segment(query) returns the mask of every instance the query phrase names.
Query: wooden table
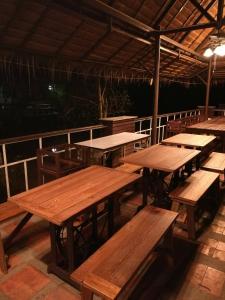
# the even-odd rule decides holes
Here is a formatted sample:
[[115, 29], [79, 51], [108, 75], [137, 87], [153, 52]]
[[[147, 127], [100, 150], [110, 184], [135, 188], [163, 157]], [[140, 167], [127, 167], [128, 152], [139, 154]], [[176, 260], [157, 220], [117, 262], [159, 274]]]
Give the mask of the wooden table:
[[[110, 208], [109, 213], [109, 231], [111, 234], [113, 223], [113, 200], [111, 196], [116, 192], [139, 179], [140, 175], [123, 172], [113, 169], [100, 166], [92, 166], [77, 172], [55, 180], [9, 198], [9, 201], [15, 203], [29, 213], [42, 217], [50, 222], [51, 251], [52, 261], [48, 268], [48, 270], [56, 274], [66, 280], [70, 281], [69, 274], [74, 270], [76, 263], [74, 236], [74, 221], [76, 217], [88, 210], [94, 215], [96, 214], [96, 206], [107, 199]], [[93, 217], [93, 237], [97, 238], [97, 220]], [[64, 232], [66, 228], [66, 235], [63, 241], [59, 236]]]
[[[150, 182], [151, 187], [159, 190], [159, 198], [164, 197], [163, 189], [164, 191], [163, 176], [163, 172], [169, 173], [173, 173], [173, 180], [172, 184], [174, 185], [177, 179], [179, 169], [189, 163], [194, 159], [200, 154], [199, 150], [192, 149], [180, 148], [170, 146], [160, 145], [155, 145], [135, 153], [122, 158], [123, 162], [139, 165], [144, 168], [143, 173], [143, 180], [144, 184], [143, 193], [143, 206], [147, 205], [147, 200], [148, 186]], [[150, 170], [148, 169], [152, 169], [151, 174], [154, 176], [150, 176]], [[160, 172], [154, 172], [158, 170]], [[158, 197], [158, 191], [156, 194]]]
[[215, 136], [201, 135], [195, 134], [181, 133], [179, 134], [178, 134], [163, 140], [161, 143], [165, 145], [174, 145], [179, 146], [190, 147], [195, 149], [199, 149], [201, 150], [206, 147], [216, 139], [216, 137]]
[[[107, 155], [111, 153], [114, 150], [122, 147], [123, 149], [123, 157], [125, 154], [125, 146], [131, 143], [139, 142], [140, 141], [149, 139], [149, 135], [145, 134], [140, 134], [129, 132], [124, 132], [116, 134], [110, 135], [103, 137], [85, 141], [76, 143], [74, 144], [85, 148], [88, 150], [93, 149], [98, 150], [103, 158], [103, 165], [107, 164], [106, 163]], [[89, 150], [89, 154], [90, 156], [90, 152]]]
[[223, 152], [225, 152], [225, 117], [217, 117], [203, 122], [197, 123], [186, 128], [186, 130], [188, 133], [205, 134], [210, 134], [218, 136], [220, 136], [222, 143]]

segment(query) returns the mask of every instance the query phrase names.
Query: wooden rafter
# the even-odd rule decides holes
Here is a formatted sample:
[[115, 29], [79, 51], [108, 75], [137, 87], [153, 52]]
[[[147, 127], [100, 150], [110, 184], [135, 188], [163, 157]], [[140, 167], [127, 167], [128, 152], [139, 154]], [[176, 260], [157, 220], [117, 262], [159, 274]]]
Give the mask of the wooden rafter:
[[[133, 39], [134, 38], [131, 38], [120, 47], [112, 54], [111, 53], [110, 57], [106, 60], [109, 61], [114, 57], [120, 52], [124, 49], [130, 44]], [[134, 18], [136, 18], [139, 12], [147, 0], [143, 0], [139, 6], [137, 10], [134, 15]]]
[[196, 30], [204, 29], [208, 28], [212, 28], [216, 26], [216, 22], [213, 22], [209, 23], [203, 23], [195, 25], [191, 25], [189, 26], [183, 27], [172, 29], [165, 29], [157, 31], [152, 32], [152, 34], [156, 34], [155, 33], [162, 35], [163, 34], [170, 34], [180, 32], [188, 32]]
[[24, 47], [27, 42], [29, 41], [32, 36], [36, 31], [38, 27], [41, 23], [46, 17], [47, 13], [49, 12], [49, 8], [51, 4], [54, 1], [52, 0], [48, 0], [46, 4], [46, 6], [42, 13], [41, 13], [39, 17], [33, 25], [29, 32], [24, 38], [22, 42], [20, 43], [19, 48], [20, 48]]
[[[185, 39], [190, 33], [191, 32], [185, 32], [183, 36], [179, 39], [179, 42], [182, 43]], [[210, 2], [205, 9], [208, 10], [212, 7], [216, 0], [211, 0]], [[193, 25], [197, 25], [199, 22], [203, 17], [203, 15], [201, 15], [194, 21]]]
[[200, 11], [202, 15], [206, 17], [209, 21], [210, 22], [214, 22], [215, 20], [208, 12], [208, 10], [203, 8], [199, 3], [197, 0], [190, 0], [191, 3]]
[[0, 39], [2, 38], [4, 34], [5, 34], [12, 23], [15, 19], [18, 13], [22, 8], [23, 6], [23, 2], [24, 4], [25, 0], [17, 0], [15, 5], [16, 5], [15, 9], [11, 17], [2, 29], [1, 28], [0, 35]]
[[95, 43], [95, 44], [82, 55], [81, 60], [88, 58], [89, 55], [97, 49], [106, 38], [106, 36], [107, 38], [109, 34], [109, 30], [107, 30]]
[[83, 19], [75, 28], [70, 34], [64, 41], [57, 50], [54, 55], [55, 56], [61, 55], [60, 54], [67, 45], [73, 38], [75, 36], [77, 32], [81, 27], [84, 23]]
[[166, 15], [172, 7], [175, 4], [176, 0], [168, 0], [170, 1], [166, 1], [164, 5], [161, 8], [157, 15], [156, 19], [155, 19], [153, 24], [152, 27], [154, 28], [159, 25], [160, 25], [161, 22]]
[[223, 24], [222, 23], [223, 16], [224, 0], [218, 0], [218, 5], [217, 20], [217, 29], [220, 29], [221, 28]]
[[[101, 11], [102, 12], [111, 16], [134, 27], [147, 33], [154, 31], [153, 28], [136, 19], [129, 16], [122, 12], [115, 9], [111, 7], [99, 0], [83, 0], [83, 3]], [[202, 60], [206, 60], [205, 59], [202, 55], [177, 42], [172, 39], [162, 35], [161, 40], [170, 44], [197, 57]]]
[[170, 26], [173, 21], [177, 19], [178, 16], [183, 10], [189, 1], [190, 0], [186, 0], [182, 5], [178, 11], [176, 13], [167, 24], [166, 27], [167, 28]]

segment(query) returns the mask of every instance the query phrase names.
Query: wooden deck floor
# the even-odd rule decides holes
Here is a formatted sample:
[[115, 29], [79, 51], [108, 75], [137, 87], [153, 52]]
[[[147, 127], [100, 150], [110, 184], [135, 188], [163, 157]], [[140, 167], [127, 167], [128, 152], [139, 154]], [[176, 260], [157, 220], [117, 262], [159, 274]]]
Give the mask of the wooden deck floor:
[[[175, 238], [176, 268], [174, 269], [163, 259], [157, 260], [146, 275], [132, 297], [132, 300], [158, 299], [163, 300], [178, 300], [225, 299], [225, 201], [224, 201], [212, 223], [204, 232], [196, 243], [191, 243], [179, 238]], [[50, 244], [48, 232], [48, 223], [40, 219], [35, 217], [27, 225], [18, 238], [19, 242], [10, 250], [9, 264], [11, 266], [7, 275], [0, 275], [0, 299], [4, 300], [8, 299], [16, 300], [39, 299], [76, 300], [81, 299], [78, 291], [52, 274], [47, 274], [47, 264], [50, 258]], [[120, 224], [125, 222], [134, 213], [137, 206], [140, 202], [139, 197], [135, 196], [125, 201], [122, 206], [121, 213], [122, 218], [118, 219]], [[7, 234], [14, 225], [15, 220], [12, 220], [1, 227], [2, 234]]]

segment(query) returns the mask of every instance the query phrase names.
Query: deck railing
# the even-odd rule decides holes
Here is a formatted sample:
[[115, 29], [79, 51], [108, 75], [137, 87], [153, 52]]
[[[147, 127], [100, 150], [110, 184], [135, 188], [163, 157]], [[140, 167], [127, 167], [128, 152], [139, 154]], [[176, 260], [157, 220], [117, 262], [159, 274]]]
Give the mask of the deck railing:
[[[71, 143], [87, 139], [91, 139], [103, 135], [103, 130], [106, 126], [100, 125], [86, 127], [69, 129], [25, 136], [5, 139], [0, 141], [0, 201], [4, 201], [8, 197], [33, 187], [37, 185], [36, 174], [36, 149], [62, 143]], [[199, 110], [190, 110], [188, 111], [184, 111], [159, 115], [157, 122], [157, 138], [159, 143], [165, 136], [166, 123], [170, 120], [180, 119], [199, 114]], [[135, 124], [137, 134], [138, 133], [146, 133], [151, 135], [152, 117], [138, 118]]]
[[[195, 116], [200, 114], [200, 109], [197, 109], [193, 110], [183, 111], [171, 113], [159, 115], [157, 119], [157, 140], [159, 144], [165, 137], [166, 129], [167, 122], [171, 120], [181, 119], [186, 118], [191, 116]], [[152, 123], [152, 116], [148, 117], [140, 118], [136, 121], [136, 132], [139, 133], [145, 133], [150, 135], [151, 137]]]

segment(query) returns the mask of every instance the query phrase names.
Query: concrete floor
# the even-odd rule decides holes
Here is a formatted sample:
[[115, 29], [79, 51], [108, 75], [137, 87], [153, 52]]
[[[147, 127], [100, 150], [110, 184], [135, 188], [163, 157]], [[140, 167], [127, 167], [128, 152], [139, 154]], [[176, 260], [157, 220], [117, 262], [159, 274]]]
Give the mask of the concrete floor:
[[[156, 261], [131, 297], [132, 300], [156, 299], [167, 300], [202, 300], [225, 299], [225, 205], [223, 202], [213, 221], [200, 237], [196, 243], [191, 243], [184, 239], [175, 237], [174, 239], [176, 258], [175, 268], [168, 264], [163, 258]], [[54, 275], [47, 273], [47, 265], [50, 259], [50, 244], [48, 230], [48, 223], [34, 216], [20, 234], [9, 253], [9, 263], [10, 267], [7, 275], [0, 274], [0, 299], [23, 300], [31, 299], [35, 300], [39, 299], [76, 300], [81, 299], [79, 291], [64, 282]], [[122, 221], [124, 222], [128, 215], [132, 215], [140, 201], [140, 197], [133, 197], [122, 206]], [[16, 219], [1, 225], [0, 229], [3, 236], [8, 234], [18, 221]]]

